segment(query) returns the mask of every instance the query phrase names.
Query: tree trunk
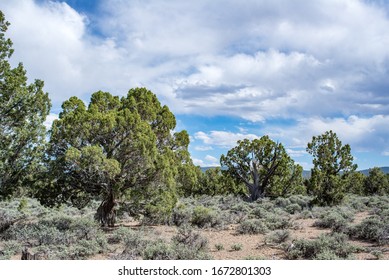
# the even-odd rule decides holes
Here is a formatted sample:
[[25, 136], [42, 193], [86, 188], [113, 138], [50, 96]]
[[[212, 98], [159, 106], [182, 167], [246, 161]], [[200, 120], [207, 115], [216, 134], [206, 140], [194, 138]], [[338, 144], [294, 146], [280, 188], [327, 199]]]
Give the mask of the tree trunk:
[[95, 217], [101, 224], [102, 226], [107, 227], [114, 227], [114, 226], [116, 219], [116, 211], [115, 206], [116, 204], [114, 196], [112, 190], [104, 199], [97, 210]]
[[36, 254], [32, 254], [27, 248], [24, 248], [22, 251], [21, 261], [22, 260], [36, 260], [38, 259]]

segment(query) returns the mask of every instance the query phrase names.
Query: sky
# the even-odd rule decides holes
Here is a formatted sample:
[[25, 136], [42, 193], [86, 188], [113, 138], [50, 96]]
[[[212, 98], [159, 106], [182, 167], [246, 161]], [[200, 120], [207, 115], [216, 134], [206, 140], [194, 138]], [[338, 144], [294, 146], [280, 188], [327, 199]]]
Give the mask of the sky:
[[99, 90], [108, 91], [114, 95], [125, 96], [130, 88], [146, 87], [156, 94], [161, 102], [169, 106], [177, 120], [177, 131], [184, 129], [188, 131], [191, 139], [190, 150], [194, 164], [204, 166], [217, 166], [221, 155], [236, 145], [237, 139], [254, 139], [266, 135], [284, 145], [290, 156], [306, 170], [312, 168], [312, 158], [306, 151], [307, 143], [315, 136], [330, 130], [335, 131], [343, 144], [350, 144], [355, 163], [362, 169], [389, 165], [389, 1], [377, 0], [276, 0], [272, 1], [250, 0], [143, 1], [137, 0], [77, 0], [59, 1], [37, 0], [1, 0], [0, 7], [11, 25], [6, 35], [14, 42], [13, 66], [22, 61], [30, 80], [42, 79], [53, 103], [52, 111], [46, 122], [47, 127], [58, 116], [63, 102], [72, 96], [78, 96], [88, 105], [91, 94]]

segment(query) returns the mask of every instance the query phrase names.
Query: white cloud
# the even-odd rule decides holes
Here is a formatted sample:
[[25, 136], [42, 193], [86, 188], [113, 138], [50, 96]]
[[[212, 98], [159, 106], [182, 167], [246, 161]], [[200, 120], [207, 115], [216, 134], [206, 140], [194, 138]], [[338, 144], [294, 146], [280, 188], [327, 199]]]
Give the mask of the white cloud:
[[[247, 1], [241, 4], [234, 1], [175, 1], [163, 2], [106, 0], [100, 2], [100, 14], [91, 18], [74, 10], [65, 3], [45, 1], [36, 2], [32, 0], [17, 1], [5, 0], [2, 5], [11, 24], [10, 34], [15, 44], [15, 61], [24, 61], [30, 77], [43, 79], [56, 107], [70, 95], [87, 96], [99, 89], [108, 90], [115, 94], [124, 94], [128, 88], [136, 86], [147, 86], [156, 92], [177, 113], [189, 113], [207, 115], [229, 114], [253, 121], [259, 121], [280, 116], [299, 117], [312, 114], [330, 117], [339, 111], [346, 114], [358, 114], [362, 108], [364, 113], [387, 114], [389, 99], [384, 89], [389, 87], [386, 74], [389, 67], [389, 34], [389, 21], [384, 10], [378, 5], [369, 5], [364, 2], [351, 0], [306, 2], [302, 1]], [[92, 33], [92, 26], [100, 32], [102, 36]]]
[[217, 158], [210, 155], [207, 155], [205, 158], [205, 160], [214, 164], [218, 164], [218, 160], [219, 161]]
[[195, 145], [194, 150], [199, 151], [209, 151], [214, 149], [210, 146], [196, 146]]
[[230, 148], [236, 146], [237, 141], [240, 140], [246, 139], [250, 139], [250, 140], [258, 138], [259, 137], [253, 134], [248, 134], [236, 133], [225, 131], [212, 131], [208, 133], [207, 133], [200, 131], [195, 133], [194, 137], [195, 139], [203, 141], [204, 144], [217, 146], [225, 148]]
[[386, 137], [389, 135], [389, 116], [379, 115], [363, 118], [352, 115], [347, 118], [324, 118], [312, 117], [298, 120], [295, 125], [281, 128], [269, 126], [265, 128], [273, 137], [281, 140], [286, 146], [298, 148], [305, 148], [308, 142], [312, 141], [312, 136], [320, 135], [326, 131], [333, 130], [337, 135], [343, 144], [350, 144], [352, 150], [362, 152], [369, 152], [373, 151], [381, 153], [381, 152], [389, 149], [389, 144]]
[[44, 125], [48, 131], [49, 130], [50, 130], [52, 126], [53, 121], [59, 118], [59, 115], [54, 113], [50, 113], [47, 117], [45, 123], [44, 121]]
[[[145, 86], [157, 93], [159, 98], [171, 108], [173, 112], [211, 116], [233, 116], [261, 123], [263, 132], [281, 140], [289, 147], [305, 147], [311, 137], [330, 129], [336, 131], [342, 140], [358, 150], [371, 150], [388, 151], [389, 82], [387, 78], [389, 70], [389, 26], [388, 9], [370, 1], [345, 0], [291, 1], [262, 1], [252, 0], [241, 2], [230, 0], [218, 1], [130, 1], [112, 0], [100, 1], [99, 13], [90, 18], [62, 2], [24, 0], [20, 1], [3, 0], [1, 7], [11, 25], [7, 34], [14, 43], [13, 63], [23, 61], [30, 79], [42, 78], [56, 110], [65, 99], [75, 95], [86, 101], [92, 92], [102, 89], [115, 94], [124, 94], [130, 87]], [[253, 139], [258, 136], [244, 131], [236, 133], [215, 130], [208, 133], [198, 132], [192, 137], [203, 142], [197, 149], [214, 146], [231, 148], [237, 140], [245, 138]], [[272, 127], [267, 120], [294, 119], [296, 124], [286, 127]]]
[[286, 151], [290, 156], [294, 158], [299, 157], [301, 157], [307, 155], [307, 152], [304, 150], [299, 149], [299, 150], [288, 148], [287, 147]]
[[195, 158], [192, 158], [193, 164], [196, 166], [206, 166], [203, 160]]
[[194, 158], [192, 158], [193, 163], [195, 166], [208, 167], [215, 167], [220, 166], [220, 165], [217, 159], [211, 156], [207, 156], [203, 159], [205, 160]]

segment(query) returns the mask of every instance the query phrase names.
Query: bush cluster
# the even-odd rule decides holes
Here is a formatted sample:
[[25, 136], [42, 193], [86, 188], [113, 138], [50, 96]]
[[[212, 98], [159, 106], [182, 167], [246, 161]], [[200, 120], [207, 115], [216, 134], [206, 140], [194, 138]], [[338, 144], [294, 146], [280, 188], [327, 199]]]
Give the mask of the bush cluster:
[[[6, 251], [4, 258], [8, 258], [15, 254], [21, 253], [22, 248], [33, 248], [33, 253], [39, 255], [39, 258], [46, 259], [84, 259], [96, 254], [103, 252], [107, 249], [107, 241], [104, 234], [94, 220], [92, 214], [84, 215], [77, 209], [70, 207], [64, 206], [59, 209], [47, 209], [39, 205], [35, 200], [29, 199], [24, 199], [19, 202], [15, 201], [8, 204], [6, 209], [1, 207], [0, 214], [8, 220], [12, 220], [17, 219], [17, 222], [11, 224], [0, 233], [0, 239], [3, 240], [3, 247], [0, 251]], [[40, 219], [35, 219], [37, 215]]]
[[352, 254], [360, 251], [361, 250], [357, 247], [349, 244], [347, 235], [339, 233], [330, 234], [324, 234], [313, 240], [300, 239], [295, 241], [289, 246], [286, 249], [286, 255], [288, 259], [324, 259], [328, 260], [331, 259], [345, 259], [352, 258]]

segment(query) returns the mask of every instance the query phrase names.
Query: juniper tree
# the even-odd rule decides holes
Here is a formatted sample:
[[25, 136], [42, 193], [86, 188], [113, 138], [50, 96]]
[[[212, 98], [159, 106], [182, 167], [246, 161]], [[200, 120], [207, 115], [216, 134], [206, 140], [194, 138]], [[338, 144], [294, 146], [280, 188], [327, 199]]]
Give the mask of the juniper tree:
[[342, 145], [342, 143], [334, 132], [330, 130], [318, 136], [314, 136], [311, 141], [307, 146], [307, 152], [313, 156], [313, 163], [314, 167], [311, 171], [311, 176], [309, 184], [311, 193], [316, 197], [315, 200], [318, 204], [325, 205], [331, 205], [338, 204], [343, 199], [345, 190], [346, 183], [345, 179], [348, 174], [356, 170], [357, 165], [353, 163], [353, 158], [350, 145]]
[[83, 207], [91, 198], [98, 198], [103, 201], [97, 211], [96, 218], [104, 225], [113, 227], [115, 220], [115, 205], [118, 198], [124, 197], [131, 200], [133, 207], [132, 211], [148, 216], [153, 215], [168, 215], [175, 204], [176, 198], [176, 178], [179, 167], [184, 164], [181, 160], [179, 151], [186, 151], [188, 143], [180, 143], [178, 135], [171, 133], [176, 124], [175, 118], [167, 106], [162, 106], [155, 95], [144, 87], [129, 90], [127, 96], [120, 98], [109, 93], [100, 91], [93, 94], [88, 107], [78, 97], [73, 97], [63, 103], [59, 119], [54, 121], [51, 132], [49, 154], [49, 168], [52, 179], [40, 193], [41, 201], [51, 204], [69, 200], [79, 207]]
[[25, 70], [21, 62], [14, 68], [11, 67], [9, 60], [13, 54], [12, 41], [4, 36], [9, 24], [5, 19], [4, 15], [0, 10], [0, 198], [8, 197], [22, 187], [35, 180], [34, 175], [38, 173], [42, 165], [41, 162], [45, 147], [45, 140], [46, 130], [43, 124], [50, 110], [50, 101], [47, 93], [43, 91], [44, 82], [40, 80], [36, 80], [32, 83], [28, 84]]
[[[247, 188], [250, 200], [254, 201], [265, 196], [269, 196], [274, 191], [278, 188], [295, 188], [297, 183], [302, 181], [301, 176], [302, 169], [295, 165], [293, 160], [289, 157], [281, 143], [277, 143], [272, 140], [266, 135], [259, 139], [255, 139], [251, 141], [247, 139], [241, 140], [237, 142], [237, 146], [228, 151], [227, 155], [221, 155], [221, 165], [228, 170], [224, 171], [237, 180], [238, 183], [243, 183]], [[283, 192], [278, 190], [278, 193]]]

